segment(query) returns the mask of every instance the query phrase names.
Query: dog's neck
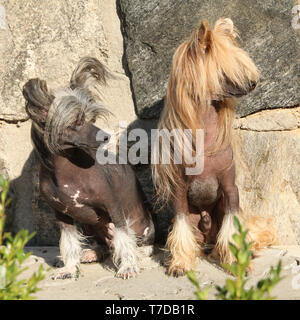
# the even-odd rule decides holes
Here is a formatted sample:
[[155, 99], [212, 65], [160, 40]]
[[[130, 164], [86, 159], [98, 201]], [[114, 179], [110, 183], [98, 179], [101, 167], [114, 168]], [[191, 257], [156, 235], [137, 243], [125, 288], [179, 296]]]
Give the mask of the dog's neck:
[[[77, 171], [77, 168], [90, 169], [95, 165], [95, 160], [90, 156], [82, 150], [77, 148], [78, 149], [72, 148], [74, 149], [69, 149], [62, 155], [57, 155], [49, 154], [47, 161], [51, 164], [51, 168], [47, 167], [41, 161], [41, 167], [40, 176], [47, 177], [56, 185], [58, 180], [65, 176]], [[68, 170], [65, 169], [68, 168]]]
[[62, 155], [52, 155], [52, 161], [54, 165], [54, 167], [59, 166], [66, 163], [64, 162], [66, 161], [71, 162], [72, 164], [81, 168], [88, 168], [92, 167], [95, 163], [95, 158], [94, 158], [81, 149], [77, 148], [70, 148], [72, 149], [65, 150]]
[[216, 109], [218, 107], [213, 103], [208, 107], [206, 112], [203, 117], [204, 131], [205, 136], [204, 137], [205, 148], [209, 147], [214, 143], [216, 135], [218, 124], [218, 113]]

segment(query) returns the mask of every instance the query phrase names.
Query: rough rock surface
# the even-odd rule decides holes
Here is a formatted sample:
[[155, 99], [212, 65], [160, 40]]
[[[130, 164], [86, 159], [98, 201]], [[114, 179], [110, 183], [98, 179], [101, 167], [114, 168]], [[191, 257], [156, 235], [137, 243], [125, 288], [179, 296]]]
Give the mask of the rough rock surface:
[[[115, 10], [115, 5], [112, 1], [104, 0], [92, 0], [88, 1], [76, 0], [58, 1], [45, 1], [33, 0], [27, 1], [9, 0], [1, 0], [0, 5], [5, 8], [5, 24], [0, 30], [0, 71], [1, 75], [0, 82], [1, 93], [0, 100], [0, 119], [13, 121], [27, 119], [24, 108], [24, 101], [21, 91], [22, 86], [29, 78], [38, 77], [47, 80], [49, 86], [54, 88], [66, 84], [75, 66], [81, 57], [88, 55], [95, 56], [108, 65], [111, 70], [119, 74], [120, 79], [111, 86], [107, 102], [112, 103], [110, 96], [118, 96], [119, 100], [115, 99], [120, 106], [120, 100], [125, 104], [132, 104], [127, 78], [124, 74], [121, 62], [123, 49], [119, 23]], [[134, 115], [134, 109], [126, 109], [130, 115]], [[127, 113], [123, 111], [123, 117]]]
[[300, 164], [299, 160], [300, 148], [300, 108], [283, 110], [265, 111], [237, 120], [236, 123], [241, 128], [235, 130], [235, 144], [236, 150], [235, 155], [237, 166], [237, 184], [239, 188], [241, 207], [250, 214], [273, 217], [274, 221], [274, 225], [277, 230], [279, 244], [300, 244], [300, 185], [299, 181], [300, 171]]
[[15, 233], [23, 227], [31, 232], [37, 232], [35, 237], [30, 241], [30, 245], [35, 245], [39, 244], [48, 245], [57, 245], [59, 237], [58, 228], [54, 220], [54, 214], [52, 210], [41, 198], [38, 191], [38, 174], [39, 166], [32, 151], [30, 136], [30, 122], [27, 121], [18, 125], [3, 123], [0, 124], [0, 134], [2, 142], [0, 145], [0, 156], [4, 165], [2, 171], [0, 167], [0, 174], [2, 174], [11, 180], [10, 196], [13, 200], [12, 204], [7, 213], [6, 228]]
[[268, 110], [254, 114], [245, 118], [236, 119], [234, 127], [243, 130], [262, 132], [279, 131], [285, 131], [294, 130], [300, 127], [300, 109], [298, 106], [297, 108], [285, 109], [272, 110]]
[[299, 104], [299, 87], [297, 61], [299, 52], [298, 45], [299, 41], [296, 30], [292, 28], [291, 21], [293, 16], [292, 9], [295, 4], [293, 0], [273, 1], [275, 0], [259, 1], [237, 0], [230, 1], [222, 0], [211, 1], [207, 0], [193, 0], [187, 1], [169, 0], [165, 1], [153, 0], [118, 0], [120, 16], [123, 24], [123, 31], [126, 47], [126, 56], [129, 70], [131, 74], [133, 91], [137, 110], [140, 117], [149, 118], [158, 117], [165, 91], [173, 54], [176, 48], [184, 39], [188, 37], [194, 28], [198, 26], [201, 20], [206, 19], [211, 25], [220, 17], [230, 17], [240, 32], [242, 46], [254, 60], [261, 72], [261, 79], [257, 90], [242, 101], [237, 111], [241, 117], [262, 109], [290, 107]]

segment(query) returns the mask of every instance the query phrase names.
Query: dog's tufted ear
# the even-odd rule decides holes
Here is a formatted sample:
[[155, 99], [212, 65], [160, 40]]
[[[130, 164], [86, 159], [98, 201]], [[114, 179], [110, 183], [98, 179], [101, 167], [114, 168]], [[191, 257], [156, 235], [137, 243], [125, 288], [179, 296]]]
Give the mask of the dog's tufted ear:
[[235, 38], [238, 35], [232, 20], [228, 18], [221, 18], [215, 23], [214, 30], [214, 31], [228, 35], [229, 35]]
[[47, 86], [46, 81], [37, 78], [31, 79], [23, 86], [23, 95], [26, 100], [26, 111], [31, 119], [39, 123], [41, 122], [45, 122], [49, 108], [52, 103], [55, 97], [49, 93]]
[[211, 31], [209, 25], [206, 20], [203, 20], [200, 25], [198, 29], [196, 31], [194, 35], [195, 37], [196, 35], [197, 39], [195, 39], [200, 46], [206, 51], [208, 51], [210, 47], [211, 39]]
[[93, 84], [93, 82], [97, 82], [103, 85], [106, 85], [107, 77], [111, 76], [106, 68], [98, 59], [88, 56], [81, 59], [73, 72], [71, 77], [70, 84], [71, 89], [80, 88], [86, 88]]

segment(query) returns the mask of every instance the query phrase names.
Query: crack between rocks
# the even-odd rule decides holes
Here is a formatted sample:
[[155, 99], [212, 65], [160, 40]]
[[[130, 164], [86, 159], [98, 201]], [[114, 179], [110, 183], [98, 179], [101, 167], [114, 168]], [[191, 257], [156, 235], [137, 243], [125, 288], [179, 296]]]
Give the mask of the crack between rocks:
[[280, 130], [282, 129], [274, 130], [256, 130], [247, 128], [243, 128], [237, 127], [238, 128], [234, 128], [234, 130], [238, 130], [249, 131], [262, 133], [271, 132], [288, 132], [295, 131], [300, 129], [299, 127], [291, 129], [284, 129]]
[[122, 6], [121, 5], [120, 0], [116, 0], [117, 17], [118, 15], [120, 22], [120, 27], [123, 40], [123, 51], [122, 64], [125, 74], [129, 80], [130, 85], [130, 89], [136, 115], [138, 116], [138, 111], [135, 94], [133, 86], [133, 76], [131, 71], [129, 67], [127, 56], [127, 42], [126, 38], [130, 37], [129, 36], [126, 31], [125, 27], [127, 23], [125, 14], [122, 10]]
[[253, 115], [262, 113], [266, 111], [284, 110], [286, 110], [295, 109], [299, 107], [300, 107], [300, 104], [296, 104], [298, 105], [289, 106], [279, 107], [267, 107], [264, 109], [258, 110], [248, 114], [244, 116], [240, 116], [239, 118], [236, 119], [244, 119], [248, 117]]
[[0, 118], [0, 123], [3, 122], [9, 124], [16, 124], [25, 122], [29, 120], [29, 117], [27, 117], [27, 118], [15, 120], [9, 120], [4, 118]]

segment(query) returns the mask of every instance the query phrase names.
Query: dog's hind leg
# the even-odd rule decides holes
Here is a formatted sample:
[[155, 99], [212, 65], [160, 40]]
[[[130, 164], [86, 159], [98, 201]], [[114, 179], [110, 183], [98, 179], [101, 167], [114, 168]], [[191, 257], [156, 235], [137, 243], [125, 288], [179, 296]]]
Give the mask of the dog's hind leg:
[[186, 192], [177, 191], [176, 196], [174, 203], [175, 215], [174, 219], [174, 223], [172, 229], [169, 233], [167, 240], [167, 246], [170, 251], [171, 257], [168, 270], [169, 274], [177, 277], [179, 276], [183, 276], [187, 271], [191, 270], [194, 266], [196, 259], [200, 252], [200, 247], [198, 243], [194, 232], [194, 228], [189, 218], [188, 206]]
[[107, 245], [101, 244], [93, 244], [91, 248], [85, 249], [82, 252], [80, 263], [87, 264], [85, 263], [99, 262], [103, 262], [110, 254], [109, 247], [108, 249]]
[[111, 253], [109, 249], [112, 244], [112, 240], [114, 232], [114, 227], [113, 223], [111, 223], [109, 218], [102, 212], [98, 209], [99, 219], [99, 223], [91, 225], [87, 225], [83, 224], [82, 226], [84, 231], [84, 234], [88, 236], [93, 237], [94, 241], [91, 245], [89, 249], [84, 249], [81, 258], [81, 263], [103, 262]]

